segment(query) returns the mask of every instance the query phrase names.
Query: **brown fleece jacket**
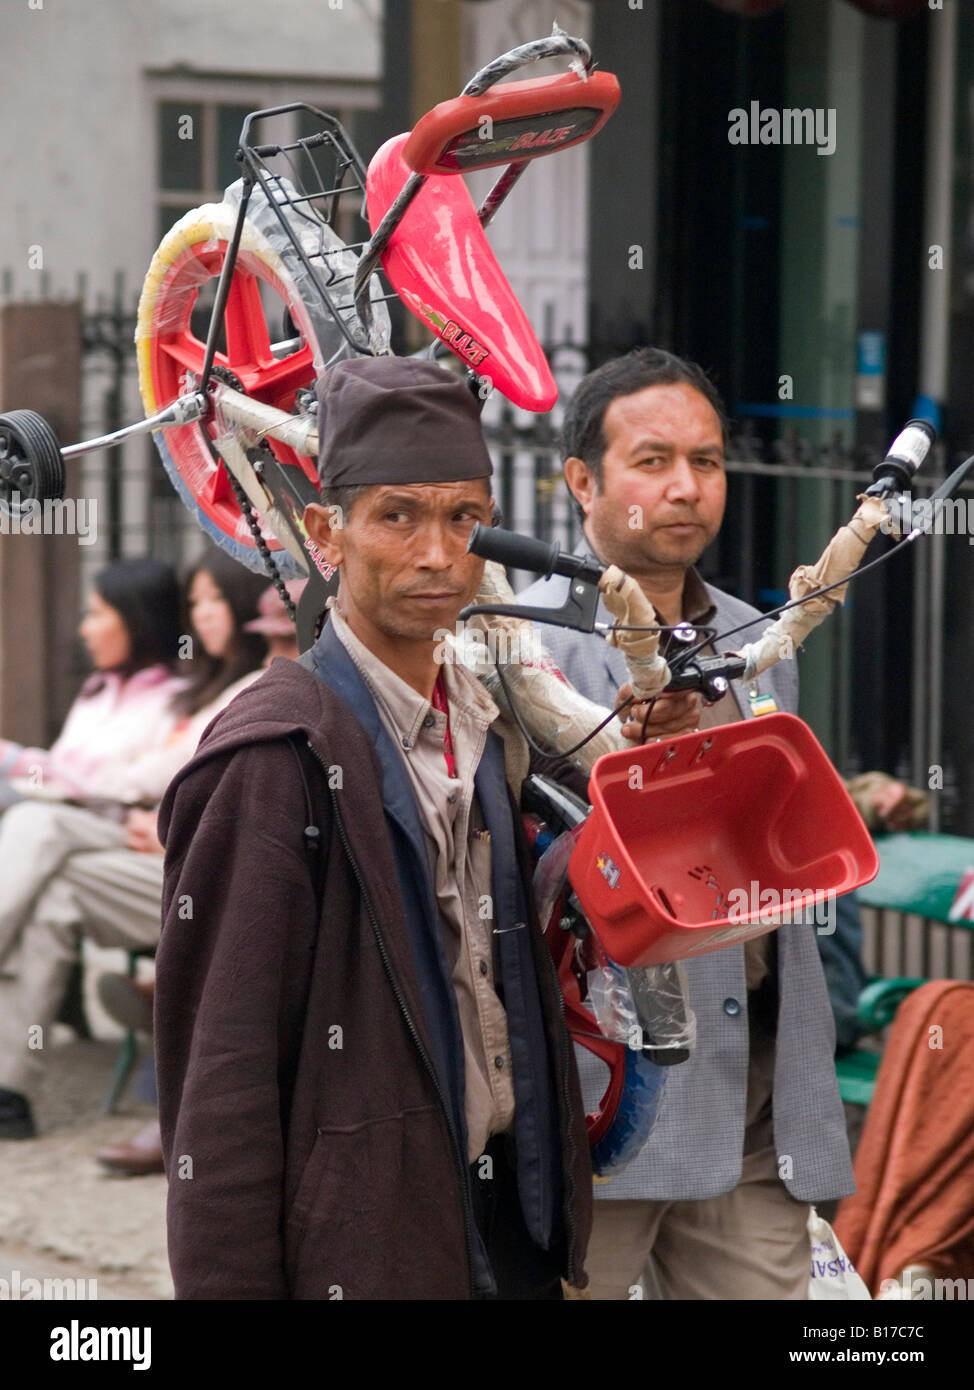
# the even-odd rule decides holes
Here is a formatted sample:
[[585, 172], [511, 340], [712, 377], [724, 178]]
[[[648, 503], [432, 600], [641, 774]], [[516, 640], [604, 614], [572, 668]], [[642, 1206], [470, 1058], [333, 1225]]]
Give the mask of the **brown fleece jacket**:
[[[363, 728], [343, 702], [312, 673], [280, 659], [211, 723], [194, 758], [171, 785], [159, 820], [166, 853], [162, 938], [157, 960], [156, 1039], [160, 1113], [169, 1184], [169, 1252], [178, 1299], [467, 1299], [471, 1292], [462, 1170], [434, 1079], [422, 1056], [431, 1053], [418, 980], [403, 920], [395, 861], [383, 813], [379, 758]], [[563, 1276], [580, 1286], [591, 1217], [591, 1170], [580, 1094], [573, 1064], [559, 1116], [566, 1177], [565, 1226], [572, 1233]], [[555, 975], [536, 921], [531, 921], [548, 1045], [558, 1067], [570, 1052]], [[302, 834], [309, 822], [306, 784], [322, 843], [308, 853]], [[518, 817], [519, 870], [529, 884], [528, 858]]]

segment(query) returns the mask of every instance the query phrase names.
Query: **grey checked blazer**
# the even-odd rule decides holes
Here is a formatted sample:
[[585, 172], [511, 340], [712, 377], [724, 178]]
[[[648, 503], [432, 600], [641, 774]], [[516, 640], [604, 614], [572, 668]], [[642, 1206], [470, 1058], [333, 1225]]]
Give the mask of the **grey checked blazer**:
[[[735, 946], [686, 961], [692, 1005], [697, 1017], [697, 1045], [689, 1060], [670, 1069], [657, 1123], [645, 1147], [622, 1173], [595, 1188], [596, 1198], [678, 1200], [710, 1198], [733, 1189], [741, 1177], [749, 1046], [744, 947]], [[851, 1194], [855, 1186], [834, 1065], [834, 1023], [813, 926], [794, 923], [777, 929], [779, 1007], [773, 1095], [774, 1141], [778, 1159], [792, 1158], [784, 1184], [797, 1200], [816, 1202]], [[599, 637], [540, 623], [537, 629], [561, 671], [587, 697], [610, 708], [620, 685], [629, 678], [623, 656]], [[798, 683], [794, 660], [775, 665], [755, 682], [761, 692], [773, 695], [780, 710], [797, 711]], [[720, 633], [758, 616], [756, 609], [707, 585], [717, 611], [714, 623]], [[536, 582], [518, 595], [518, 603], [554, 608], [564, 600], [569, 580], [556, 576]], [[587, 1106], [593, 1105], [601, 1091], [605, 1072], [586, 1049], [576, 1048]], [[728, 642], [715, 641], [717, 651], [731, 650], [755, 638], [767, 623], [763, 620]], [[744, 718], [753, 717], [746, 694], [731, 686]], [[600, 606], [599, 620], [611, 622], [611, 616]], [[591, 553], [584, 541], [575, 553]]]

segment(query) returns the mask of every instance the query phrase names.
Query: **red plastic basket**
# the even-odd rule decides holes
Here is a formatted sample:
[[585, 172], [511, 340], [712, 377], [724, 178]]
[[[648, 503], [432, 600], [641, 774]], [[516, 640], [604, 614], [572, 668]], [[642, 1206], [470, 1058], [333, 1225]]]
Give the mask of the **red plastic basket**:
[[833, 766], [809, 727], [795, 716], [777, 713], [606, 755], [593, 768], [588, 791], [593, 807], [570, 862], [569, 875], [584, 911], [608, 955], [624, 966], [653, 964], [709, 952], [774, 929], [802, 909], [863, 885], [878, 873], [878, 857], [869, 833]]

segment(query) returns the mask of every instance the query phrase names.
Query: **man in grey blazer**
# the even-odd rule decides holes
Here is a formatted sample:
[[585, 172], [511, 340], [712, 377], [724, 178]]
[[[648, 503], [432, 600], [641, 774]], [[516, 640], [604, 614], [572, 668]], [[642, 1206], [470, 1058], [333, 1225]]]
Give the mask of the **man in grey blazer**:
[[[596, 1216], [588, 1263], [594, 1298], [798, 1299], [807, 1297], [810, 1249], [806, 1228], [809, 1203], [850, 1194], [855, 1186], [833, 1062], [834, 1025], [815, 937], [816, 924], [783, 925], [774, 933], [688, 961], [691, 1001], [697, 1017], [697, 1046], [689, 1061], [671, 1069], [657, 1125], [642, 1151], [623, 1173], [596, 1187]], [[603, 365], [581, 381], [567, 410], [563, 431], [566, 481], [584, 518], [584, 539], [578, 548], [635, 576], [665, 623], [716, 629], [715, 650], [733, 650], [757, 636], [765, 622], [752, 607], [704, 583], [693, 566], [721, 526], [726, 490], [723, 457], [727, 421], [716, 389], [699, 367], [657, 349], [641, 349]], [[697, 695], [662, 696], [649, 714], [648, 739], [797, 708], [798, 686], [794, 661], [779, 663], [745, 688], [736, 683], [718, 704], [705, 708]], [[602, 637], [543, 625], [538, 629], [564, 675], [589, 698], [611, 708], [628, 681], [625, 661]], [[564, 600], [568, 580], [540, 580], [518, 596], [519, 602], [548, 607]], [[606, 1071], [583, 1048], [576, 1048], [589, 1107], [601, 1093]], [[626, 716], [625, 733], [638, 740], [645, 707], [636, 707]], [[747, 622], [747, 631], [725, 641], [718, 635]]]

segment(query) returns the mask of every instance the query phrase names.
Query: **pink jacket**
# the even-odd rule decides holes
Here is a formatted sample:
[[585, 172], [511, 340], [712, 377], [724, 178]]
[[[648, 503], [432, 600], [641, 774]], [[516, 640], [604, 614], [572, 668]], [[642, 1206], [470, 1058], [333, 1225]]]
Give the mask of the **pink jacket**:
[[86, 681], [70, 709], [58, 739], [49, 750], [25, 747], [0, 740], [0, 775], [8, 779], [24, 778], [43, 792], [72, 796], [102, 797], [123, 802], [159, 801], [172, 772], [161, 783], [157, 755], [166, 745], [177, 721], [172, 704], [186, 682], [160, 665], [142, 669], [125, 681], [117, 673], [96, 673]]

